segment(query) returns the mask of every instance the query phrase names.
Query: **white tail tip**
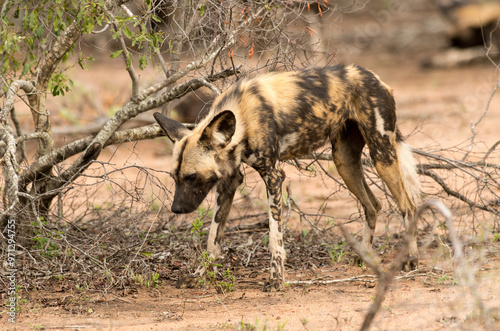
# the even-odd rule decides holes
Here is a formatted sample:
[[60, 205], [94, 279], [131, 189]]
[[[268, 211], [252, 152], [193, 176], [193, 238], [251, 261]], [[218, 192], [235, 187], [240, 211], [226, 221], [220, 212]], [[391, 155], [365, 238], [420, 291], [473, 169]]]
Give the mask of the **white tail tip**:
[[417, 204], [421, 197], [422, 187], [416, 169], [416, 163], [410, 146], [403, 142], [398, 142], [397, 145], [399, 162], [404, 182], [405, 187], [410, 197], [415, 204]]

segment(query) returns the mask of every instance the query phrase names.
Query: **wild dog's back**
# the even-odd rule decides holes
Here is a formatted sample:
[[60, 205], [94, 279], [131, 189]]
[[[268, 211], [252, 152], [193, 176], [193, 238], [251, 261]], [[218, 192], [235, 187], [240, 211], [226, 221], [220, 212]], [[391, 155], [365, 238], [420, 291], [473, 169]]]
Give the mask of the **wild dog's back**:
[[[215, 100], [211, 112], [206, 121], [210, 123], [210, 118], [225, 110], [231, 110], [236, 116], [237, 128], [232, 140], [235, 145], [248, 138], [249, 149], [269, 150], [271, 147], [273, 153], [278, 153], [281, 160], [291, 158], [311, 152], [334, 138], [344, 126], [347, 120], [370, 124], [375, 131], [381, 124], [385, 131], [395, 132], [395, 106], [391, 89], [370, 71], [358, 66], [340, 64], [324, 68], [310, 69], [287, 72], [276, 72], [237, 82]], [[200, 127], [205, 126], [200, 122]]]

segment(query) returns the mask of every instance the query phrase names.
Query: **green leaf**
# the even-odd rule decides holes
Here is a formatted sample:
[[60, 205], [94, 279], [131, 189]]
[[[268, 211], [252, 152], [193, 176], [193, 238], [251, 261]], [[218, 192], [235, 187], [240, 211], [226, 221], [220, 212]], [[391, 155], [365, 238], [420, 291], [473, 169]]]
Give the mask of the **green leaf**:
[[204, 15], [205, 11], [204, 5], [202, 5], [200, 9], [200, 16], [202, 17]]
[[45, 28], [43, 26], [39, 26], [36, 31], [35, 36], [38, 38], [42, 36], [43, 36], [44, 31], [45, 33]]
[[88, 34], [92, 33], [92, 32], [94, 28], [94, 23], [93, 21], [89, 21], [87, 24], [86, 29], [87, 27], [87, 32]]
[[115, 52], [110, 55], [110, 58], [115, 58], [119, 56], [123, 51], [124, 50], [119, 50]]
[[24, 63], [22, 74], [23, 76], [27, 74], [31, 68], [32, 64], [31, 62], [25, 62], [25, 65]]
[[123, 31], [126, 37], [130, 39], [132, 39], [132, 33], [127, 26], [124, 26], [124, 27]]
[[81, 69], [86, 70], [87, 68], [87, 66], [84, 60], [84, 58], [80, 57], [78, 59], [78, 63]]
[[153, 14], [152, 16], [151, 14], [151, 18], [155, 21], [159, 23], [160, 23], [162, 22], [160, 18]]
[[115, 31], [112, 36], [113, 39], [118, 39], [121, 35], [121, 34], [120, 30], [116, 31]]
[[29, 25], [30, 29], [34, 31], [37, 29], [38, 25], [38, 12], [37, 10], [33, 10], [30, 15], [29, 21], [30, 19]]
[[147, 66], [147, 59], [145, 55], [141, 55], [139, 58], [139, 66], [141, 70], [144, 70]]

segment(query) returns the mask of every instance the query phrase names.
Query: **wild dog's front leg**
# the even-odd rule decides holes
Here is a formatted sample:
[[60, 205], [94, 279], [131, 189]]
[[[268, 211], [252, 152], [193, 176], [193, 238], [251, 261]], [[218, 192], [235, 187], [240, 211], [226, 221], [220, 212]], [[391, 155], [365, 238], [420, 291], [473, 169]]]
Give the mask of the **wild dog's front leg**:
[[[243, 176], [239, 170], [238, 170], [236, 174], [229, 178], [221, 180], [217, 186], [216, 191], [216, 196], [213, 216], [208, 236], [207, 249], [210, 257], [215, 261], [221, 256], [221, 244], [227, 219], [232, 203], [234, 196], [236, 190], [243, 180]], [[193, 287], [198, 284], [198, 280], [205, 277], [207, 270], [207, 265], [206, 261], [202, 261], [200, 265], [194, 273], [193, 275], [180, 279], [177, 284], [178, 288], [184, 285], [187, 287]]]
[[265, 182], [267, 187], [269, 211], [269, 247], [271, 255], [271, 259], [270, 278], [264, 285], [263, 291], [270, 291], [275, 290], [280, 291], [286, 288], [284, 273], [285, 273], [284, 266], [286, 255], [283, 243], [283, 226], [281, 218], [282, 208], [282, 183], [284, 178], [284, 174], [277, 163], [275, 168], [270, 169], [269, 171], [262, 176]]

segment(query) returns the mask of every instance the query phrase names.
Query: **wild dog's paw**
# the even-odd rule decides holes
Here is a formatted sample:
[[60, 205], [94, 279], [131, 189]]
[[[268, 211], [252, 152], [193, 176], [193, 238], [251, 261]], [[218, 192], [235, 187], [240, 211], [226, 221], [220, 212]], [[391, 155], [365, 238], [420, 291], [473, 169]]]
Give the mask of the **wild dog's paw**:
[[281, 291], [285, 291], [287, 288], [287, 286], [283, 279], [270, 279], [264, 281], [263, 291], [266, 292]]
[[179, 278], [176, 284], [176, 288], [193, 288], [199, 285], [200, 283], [200, 277], [196, 275], [191, 275], [181, 278]]

